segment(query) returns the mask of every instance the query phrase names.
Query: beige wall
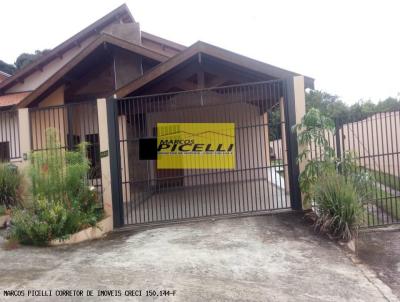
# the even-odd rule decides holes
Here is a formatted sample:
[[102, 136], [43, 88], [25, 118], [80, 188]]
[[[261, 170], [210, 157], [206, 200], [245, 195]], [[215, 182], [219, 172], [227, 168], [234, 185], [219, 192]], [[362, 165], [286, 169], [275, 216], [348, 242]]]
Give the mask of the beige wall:
[[43, 109], [39, 110], [34, 110], [30, 112], [31, 119], [31, 123], [30, 125], [32, 133], [32, 146], [33, 150], [41, 149], [45, 148], [46, 144], [46, 129], [51, 128], [55, 128], [58, 135], [58, 139], [61, 145], [65, 147], [65, 137], [68, 131], [67, 127], [66, 118], [66, 111], [64, 107], [56, 107], [52, 108], [49, 106], [56, 106], [64, 104], [64, 86], [61, 86], [45, 98], [38, 106]]
[[85, 135], [92, 134], [98, 134], [98, 119], [97, 110], [95, 105], [84, 104], [83, 106], [74, 106], [71, 108], [72, 112], [72, 129], [68, 129], [67, 116], [67, 109], [63, 106], [57, 106], [64, 104], [64, 87], [60, 87], [42, 101], [39, 105], [40, 109], [35, 111], [35, 109], [30, 112], [31, 119], [32, 139], [33, 143], [32, 146], [34, 150], [45, 148], [46, 144], [46, 129], [53, 128], [56, 130], [61, 146], [65, 146], [67, 142], [66, 143], [67, 134], [71, 134], [80, 137], [81, 142], [85, 141]]
[[[258, 111], [260, 107], [242, 103], [233, 103], [226, 106], [226, 101], [233, 102], [232, 98], [224, 98], [218, 95], [207, 95], [206, 101], [214, 106], [197, 107], [200, 100], [192, 97], [186, 99], [170, 100], [171, 108], [166, 108], [162, 111], [153, 113], [147, 115], [147, 135], [152, 136], [152, 129], [160, 122], [212, 122], [216, 123], [227, 122], [235, 123], [235, 127], [240, 128], [235, 130], [236, 162], [236, 171], [243, 169], [251, 169], [267, 166], [267, 153], [265, 146], [267, 146], [268, 130], [268, 126], [246, 127], [250, 125], [262, 125], [265, 117]], [[229, 181], [239, 181], [245, 179], [253, 179], [266, 178], [267, 174], [265, 169], [259, 169], [236, 173], [219, 173], [216, 175], [211, 175], [205, 179], [202, 177], [185, 177], [184, 184], [188, 186], [192, 185], [205, 184]], [[192, 170], [186, 169], [183, 174], [187, 176], [199, 174], [199, 170]], [[153, 180], [156, 169], [155, 163], [152, 162], [150, 169]], [[202, 170], [200, 173], [215, 172], [221, 172], [221, 170]]]
[[139, 77], [143, 74], [142, 65], [142, 57], [127, 51], [118, 49], [115, 49], [114, 52], [115, 84], [117, 89], [123, 86], [129, 82]]
[[[55, 58], [50, 62], [46, 65], [42, 67], [42, 70], [37, 70], [24, 79], [23, 83], [18, 83], [9, 88], [6, 93], [18, 92], [31, 91], [37, 88], [64, 66], [69, 62], [87, 46], [92, 42], [98, 37], [98, 33], [93, 32], [93, 34], [82, 41], [80, 41], [80, 45], [73, 47], [64, 53], [60, 56]], [[133, 28], [135, 25], [129, 25], [128, 28], [119, 28], [119, 25], [116, 25], [117, 21], [116, 19], [114, 23], [110, 24], [101, 30], [107, 33], [114, 34], [117, 36], [125, 35], [130, 32], [136, 32], [139, 30], [137, 28]], [[139, 39], [136, 35], [135, 41]]]
[[55, 106], [64, 104], [64, 92], [65, 86], [63, 85], [56, 89], [39, 103], [38, 107], [44, 107]]
[[344, 124], [339, 134], [341, 143], [345, 150], [353, 150], [359, 158], [359, 164], [370, 169], [382, 171], [393, 175], [400, 176], [399, 168], [400, 162], [400, 155], [396, 154], [400, 152], [400, 112], [388, 112], [386, 113], [376, 114], [366, 119], [353, 123]]
[[[389, 112], [385, 113], [377, 114], [357, 122], [344, 124], [338, 133], [340, 141], [341, 149], [355, 153], [359, 165], [370, 169], [384, 172], [393, 175], [400, 176], [400, 154], [398, 154], [400, 151], [400, 112]], [[330, 132], [326, 137], [330, 144], [336, 151], [336, 135]], [[321, 155], [320, 150], [312, 148], [311, 156], [315, 158]]]
[[95, 39], [95, 36], [92, 36], [85, 40], [81, 42], [81, 47], [77, 46], [73, 47], [62, 55], [62, 57], [58, 57], [54, 59], [48, 64], [44, 66], [42, 70], [38, 70], [34, 72], [30, 75], [24, 79], [23, 83], [16, 84], [8, 89], [6, 93], [18, 92], [31, 91], [36, 89], [54, 74], [61, 68], [74, 58], [79, 52], [91, 42]]

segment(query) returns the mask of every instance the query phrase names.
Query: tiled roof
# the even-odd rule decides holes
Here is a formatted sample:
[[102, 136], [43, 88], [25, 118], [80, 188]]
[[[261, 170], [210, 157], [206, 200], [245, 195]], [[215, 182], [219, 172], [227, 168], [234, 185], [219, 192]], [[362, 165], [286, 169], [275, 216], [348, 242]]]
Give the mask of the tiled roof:
[[16, 93], [8, 94], [1, 96], [0, 97], [0, 107], [5, 107], [12, 106], [17, 104], [28, 95], [32, 92], [22, 92], [20, 93]]

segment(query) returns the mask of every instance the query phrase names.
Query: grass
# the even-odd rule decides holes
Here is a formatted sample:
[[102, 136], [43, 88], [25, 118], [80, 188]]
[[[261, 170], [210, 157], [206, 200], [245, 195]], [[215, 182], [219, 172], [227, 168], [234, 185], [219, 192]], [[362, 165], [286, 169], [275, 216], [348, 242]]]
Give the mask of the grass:
[[400, 177], [398, 177], [394, 175], [386, 173], [382, 171], [377, 171], [366, 168], [362, 168], [373, 175], [376, 181], [382, 184], [395, 190], [400, 191]]
[[0, 216], [4, 215], [5, 213], [5, 207], [2, 205], [0, 205]]
[[274, 159], [276, 160], [271, 160], [271, 166], [279, 166], [283, 165], [283, 160], [279, 159]]
[[[364, 208], [363, 221], [363, 225], [367, 226], [369, 221], [369, 225], [380, 225], [390, 223], [393, 221], [400, 221], [400, 196], [397, 196], [385, 191], [385, 186], [387, 191], [390, 189], [400, 191], [400, 177], [386, 173], [382, 171], [377, 171], [363, 167], [358, 167], [357, 171], [366, 171], [372, 175], [377, 186], [373, 188], [371, 193], [372, 199], [365, 201], [366, 206]], [[385, 212], [387, 215], [384, 214], [382, 218], [382, 212], [376, 213], [375, 208], [373, 211], [371, 206], [368, 207], [370, 211], [367, 210], [367, 204], [373, 205], [381, 211]], [[383, 187], [379, 187], [381, 183]]]
[[370, 225], [376, 225], [389, 223], [393, 221], [400, 220], [400, 196], [394, 196], [382, 189], [378, 187], [374, 188], [372, 192], [373, 199], [368, 202], [368, 204], [373, 205], [382, 210], [386, 213], [392, 217], [386, 217], [386, 215], [382, 215], [381, 213], [376, 213], [376, 210], [372, 213], [368, 212], [365, 208], [364, 217], [364, 224], [368, 226], [368, 221]]

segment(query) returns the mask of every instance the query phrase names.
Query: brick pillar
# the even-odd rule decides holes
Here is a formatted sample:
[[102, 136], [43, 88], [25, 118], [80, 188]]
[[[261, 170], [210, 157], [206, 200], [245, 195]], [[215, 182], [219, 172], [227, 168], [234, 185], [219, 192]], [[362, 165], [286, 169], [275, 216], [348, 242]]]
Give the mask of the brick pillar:
[[20, 151], [21, 157], [21, 161], [15, 163], [18, 168], [23, 170], [23, 169], [27, 168], [29, 164], [28, 157], [31, 151], [31, 133], [29, 117], [29, 108], [18, 109], [19, 138]]

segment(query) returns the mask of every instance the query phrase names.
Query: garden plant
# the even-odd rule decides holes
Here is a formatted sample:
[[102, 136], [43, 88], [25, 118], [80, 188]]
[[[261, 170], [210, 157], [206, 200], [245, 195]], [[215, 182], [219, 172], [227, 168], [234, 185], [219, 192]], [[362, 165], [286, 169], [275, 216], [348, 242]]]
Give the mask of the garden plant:
[[89, 186], [87, 177], [90, 167], [86, 154], [86, 143], [80, 144], [75, 151], [68, 151], [61, 147], [57, 139], [56, 129], [46, 129], [47, 141], [46, 150], [33, 152], [30, 157], [29, 177], [31, 184], [31, 201], [24, 207], [18, 207], [13, 210], [11, 236], [21, 243], [39, 245], [45, 245], [54, 239], [67, 239], [71, 234], [90, 226], [94, 226], [102, 217], [102, 211], [98, 206], [98, 199], [95, 190]]
[[296, 125], [292, 130], [297, 132], [298, 142], [302, 149], [298, 157], [298, 162], [305, 162], [304, 170], [300, 173], [299, 182], [301, 191], [304, 196], [304, 208], [315, 208], [311, 215], [315, 215], [314, 224], [316, 230], [323, 233], [328, 233], [336, 238], [347, 241], [356, 236], [362, 219], [363, 209], [363, 202], [368, 199], [373, 178], [368, 172], [358, 169], [354, 154], [348, 152], [340, 158], [336, 157], [335, 151], [331, 146], [328, 138], [333, 137], [335, 126], [334, 121], [325, 116], [317, 109], [311, 108], [303, 118], [300, 124]]

